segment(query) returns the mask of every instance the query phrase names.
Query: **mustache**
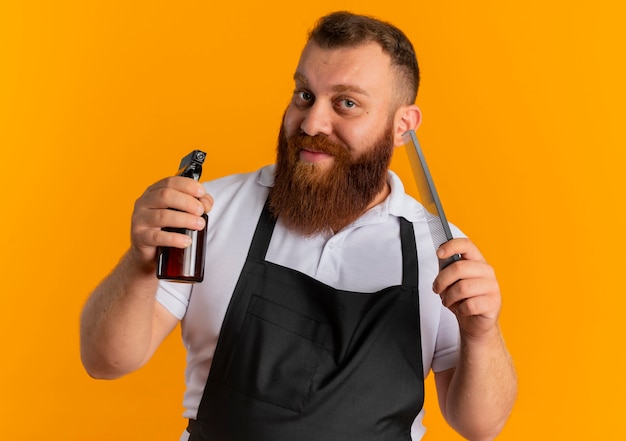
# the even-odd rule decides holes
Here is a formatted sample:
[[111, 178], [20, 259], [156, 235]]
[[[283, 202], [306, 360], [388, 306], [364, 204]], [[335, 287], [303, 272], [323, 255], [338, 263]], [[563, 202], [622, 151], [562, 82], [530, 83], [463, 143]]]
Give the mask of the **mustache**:
[[327, 154], [338, 157], [345, 157], [350, 155], [350, 151], [349, 148], [336, 143], [328, 139], [327, 135], [317, 135], [311, 136], [303, 134], [295, 134], [287, 139], [289, 150], [292, 154], [296, 154], [303, 150], [308, 150]]

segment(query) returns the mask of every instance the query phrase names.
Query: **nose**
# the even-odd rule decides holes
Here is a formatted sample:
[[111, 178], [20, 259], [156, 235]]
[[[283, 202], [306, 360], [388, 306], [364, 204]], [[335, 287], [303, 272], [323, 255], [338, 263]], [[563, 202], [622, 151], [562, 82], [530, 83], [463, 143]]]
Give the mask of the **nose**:
[[328, 108], [328, 105], [322, 101], [317, 100], [304, 113], [300, 128], [302, 132], [310, 136], [313, 136], [321, 134], [329, 136], [332, 131], [332, 109]]

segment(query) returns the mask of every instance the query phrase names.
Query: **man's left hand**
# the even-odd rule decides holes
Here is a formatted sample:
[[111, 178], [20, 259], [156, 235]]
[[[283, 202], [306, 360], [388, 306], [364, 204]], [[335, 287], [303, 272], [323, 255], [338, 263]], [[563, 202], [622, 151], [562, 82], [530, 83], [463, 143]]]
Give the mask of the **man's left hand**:
[[494, 331], [498, 326], [497, 322], [501, 307], [501, 296], [499, 286], [493, 268], [487, 263], [478, 249], [470, 240], [463, 238], [451, 240], [443, 244], [437, 251], [437, 255], [441, 260], [456, 254], [461, 255], [462, 259], [449, 265], [439, 273], [433, 284], [433, 291], [440, 295], [443, 304], [455, 314], [459, 322], [461, 331], [467, 337], [479, 338]]

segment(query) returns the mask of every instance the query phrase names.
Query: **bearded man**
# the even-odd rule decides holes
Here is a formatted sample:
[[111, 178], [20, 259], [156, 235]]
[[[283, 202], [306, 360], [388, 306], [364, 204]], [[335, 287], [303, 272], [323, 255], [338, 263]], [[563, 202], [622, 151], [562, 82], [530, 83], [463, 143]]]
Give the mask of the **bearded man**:
[[[115, 378], [135, 370], [147, 362], [164, 338], [181, 322], [188, 358], [184, 403], [189, 424], [180, 440], [256, 441], [331, 440], [419, 440], [423, 435], [424, 377], [433, 370], [442, 413], [450, 425], [469, 440], [493, 439], [505, 424], [516, 396], [516, 376], [498, 325], [501, 297], [494, 272], [474, 245], [455, 229], [457, 238], [434, 250], [422, 206], [404, 192], [400, 179], [388, 169], [394, 147], [403, 145], [402, 134], [419, 126], [421, 115], [415, 102], [420, 76], [413, 47], [404, 34], [392, 25], [370, 17], [340, 12], [321, 18], [309, 36], [294, 75], [295, 89], [279, 133], [276, 165], [253, 173], [225, 177], [202, 185], [183, 176], [164, 179], [149, 187], [136, 203], [132, 223], [132, 246], [117, 266], [90, 296], [81, 316], [81, 344], [84, 367], [95, 378]], [[193, 285], [159, 281], [155, 275], [157, 247], [188, 247], [188, 238], [170, 228], [203, 229], [203, 213], [210, 211], [211, 222], [206, 235], [205, 281]], [[438, 259], [460, 254], [463, 258], [439, 272]]]

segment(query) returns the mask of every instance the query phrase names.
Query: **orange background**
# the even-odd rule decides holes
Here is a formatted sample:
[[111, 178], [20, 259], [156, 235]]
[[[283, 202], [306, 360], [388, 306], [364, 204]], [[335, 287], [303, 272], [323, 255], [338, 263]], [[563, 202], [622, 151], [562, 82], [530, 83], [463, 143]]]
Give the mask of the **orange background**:
[[[504, 297], [502, 324], [520, 375], [520, 399], [500, 440], [623, 439], [626, 434], [623, 423], [625, 385], [623, 258], [623, 198], [626, 137], [623, 133], [626, 70], [624, 66], [624, 11], [617, 1], [435, 1], [325, 0], [301, 3], [183, 1], [3, 1], [0, 6], [0, 188], [3, 206], [0, 221], [2, 318], [0, 322], [0, 439], [90, 440], [177, 439], [184, 425], [181, 415], [184, 355], [178, 332], [171, 336], [145, 369], [113, 382], [90, 380], [79, 363], [77, 318], [87, 295], [127, 248], [132, 204], [148, 184], [175, 171], [181, 157], [193, 148], [206, 148], [210, 157], [204, 178], [255, 169], [273, 161], [278, 122], [292, 90], [291, 78], [307, 31], [318, 16], [338, 8], [377, 15], [402, 27], [415, 43], [424, 77], [418, 100], [425, 116], [419, 135], [449, 218], [471, 236], [497, 270]], [[459, 440], [441, 421], [429, 377], [426, 421], [429, 440]], [[412, 180], [404, 153], [399, 150], [393, 166], [408, 184]]]

